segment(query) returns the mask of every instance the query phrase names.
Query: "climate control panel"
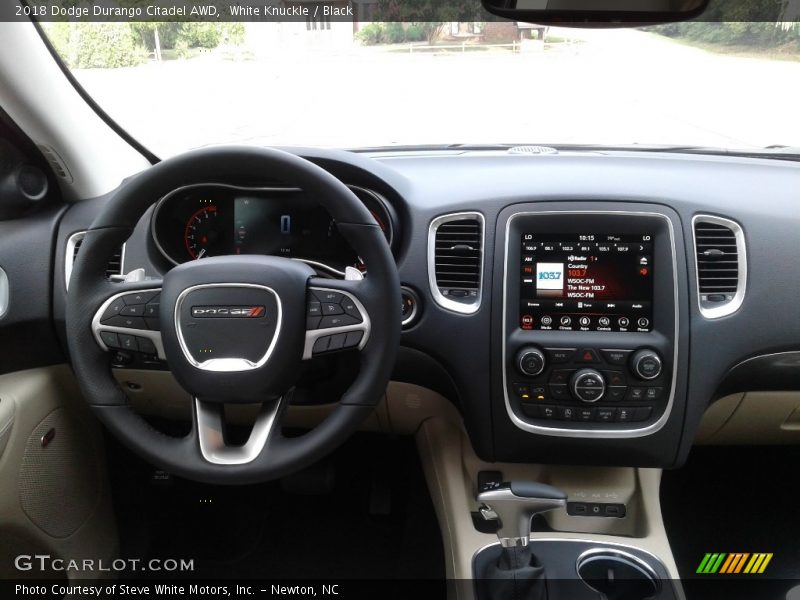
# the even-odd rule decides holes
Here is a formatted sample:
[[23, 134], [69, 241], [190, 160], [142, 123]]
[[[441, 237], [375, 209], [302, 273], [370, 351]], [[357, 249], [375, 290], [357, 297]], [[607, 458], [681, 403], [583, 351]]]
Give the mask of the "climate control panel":
[[659, 418], [665, 410], [671, 386], [664, 360], [658, 351], [648, 347], [628, 348], [578, 347], [542, 347], [530, 344], [520, 347], [513, 355], [511, 364], [507, 365], [508, 397], [519, 418], [537, 425], [565, 428], [594, 428], [589, 424], [613, 424], [618, 429], [627, 424], [643, 427]]

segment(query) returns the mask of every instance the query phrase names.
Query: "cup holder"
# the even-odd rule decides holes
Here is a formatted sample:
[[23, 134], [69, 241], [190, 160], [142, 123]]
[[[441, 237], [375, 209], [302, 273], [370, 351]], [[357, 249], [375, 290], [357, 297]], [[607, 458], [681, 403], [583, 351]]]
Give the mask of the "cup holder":
[[647, 600], [656, 598], [660, 590], [660, 583], [653, 569], [642, 560], [623, 551], [598, 548], [586, 551], [578, 558], [577, 565], [578, 574], [585, 584], [598, 593], [606, 600]]

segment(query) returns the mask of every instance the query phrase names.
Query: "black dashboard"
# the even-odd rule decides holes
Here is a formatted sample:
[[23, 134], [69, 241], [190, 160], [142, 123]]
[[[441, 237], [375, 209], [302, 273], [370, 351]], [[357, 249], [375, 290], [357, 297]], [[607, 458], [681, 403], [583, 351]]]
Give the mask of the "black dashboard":
[[[797, 387], [797, 372], [773, 365], [770, 357], [794, 356], [800, 349], [800, 281], [785, 274], [798, 255], [800, 166], [792, 162], [746, 158], [625, 152], [571, 152], [539, 156], [510, 155], [499, 151], [378, 152], [371, 154], [315, 149], [293, 149], [353, 187], [383, 227], [395, 255], [402, 283], [415, 299], [413, 318], [405, 322], [401, 352], [393, 378], [435, 388], [456, 403], [475, 451], [486, 460], [673, 467], [684, 462], [705, 409], [724, 392]], [[178, 263], [215, 254], [242, 253], [281, 254], [323, 265], [320, 270], [335, 278], [345, 267], [360, 267], [359, 258], [341, 242], [329, 217], [316, 209], [314, 200], [285, 182], [253, 186], [239, 182], [216, 182], [210, 186], [178, 191], [153, 206], [133, 232], [122, 252], [123, 271], [141, 269], [156, 278]], [[56, 266], [68, 263], [69, 239], [87, 229], [106, 197], [76, 203], [60, 217], [55, 244]], [[65, 270], [54, 271], [53, 313], [63, 339]], [[760, 367], [743, 375], [743, 363]]]

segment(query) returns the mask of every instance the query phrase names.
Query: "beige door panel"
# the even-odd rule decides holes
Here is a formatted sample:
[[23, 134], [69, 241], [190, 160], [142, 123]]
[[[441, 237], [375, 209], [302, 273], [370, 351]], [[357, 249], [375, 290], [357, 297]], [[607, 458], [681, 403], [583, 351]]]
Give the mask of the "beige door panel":
[[[101, 431], [79, 394], [70, 370], [65, 365], [31, 370], [0, 376], [0, 420], [11, 424], [3, 434], [5, 447], [0, 458], [0, 541], [0, 577], [41, 577], [49, 574], [36, 571], [17, 571], [14, 566], [17, 555], [49, 554], [53, 556], [109, 562], [114, 558], [118, 543], [107, 478]], [[80, 573], [72, 572], [70, 578], [81, 577]], [[89, 578], [101, 575], [86, 573]]]

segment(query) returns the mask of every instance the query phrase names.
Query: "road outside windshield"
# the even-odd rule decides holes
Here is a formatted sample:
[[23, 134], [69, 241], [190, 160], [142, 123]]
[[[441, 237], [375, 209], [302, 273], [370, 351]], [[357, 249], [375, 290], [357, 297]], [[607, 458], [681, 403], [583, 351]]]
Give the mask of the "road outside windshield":
[[327, 146], [351, 148], [399, 145], [533, 143], [698, 145], [750, 150], [775, 145], [800, 146], [800, 119], [796, 118], [800, 89], [800, 28], [768, 23], [691, 23], [640, 30], [537, 29], [510, 23], [379, 24], [235, 23], [208, 24], [47, 23], [44, 28], [82, 86], [118, 123], [153, 152], [163, 157], [210, 144], [232, 143]]

